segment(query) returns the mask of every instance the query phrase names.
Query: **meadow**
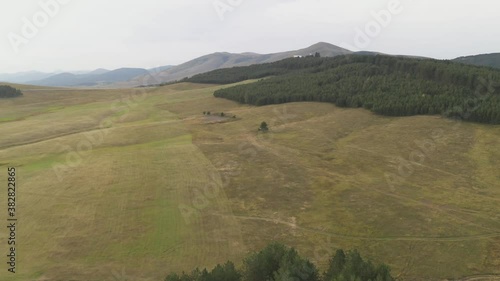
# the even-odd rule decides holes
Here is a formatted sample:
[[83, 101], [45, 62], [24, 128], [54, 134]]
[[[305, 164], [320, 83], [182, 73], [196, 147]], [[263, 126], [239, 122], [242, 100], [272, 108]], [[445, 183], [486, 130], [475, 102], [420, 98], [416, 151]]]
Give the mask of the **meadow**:
[[[213, 97], [214, 91], [228, 86], [182, 83], [156, 88], [98, 90], [42, 88], [16, 85], [25, 92], [22, 98], [0, 99], [0, 182], [7, 183], [7, 166], [18, 168], [17, 212], [19, 218], [18, 239], [18, 271], [15, 276], [1, 269], [0, 280], [162, 280], [168, 273], [215, 265], [230, 260], [238, 262], [251, 251], [259, 250], [271, 241], [279, 241], [298, 249], [302, 255], [323, 267], [337, 248], [357, 249], [367, 258], [389, 264], [400, 280], [499, 280], [500, 271], [500, 126], [486, 125], [448, 120], [439, 116], [382, 117], [363, 109], [344, 109], [325, 103], [305, 102], [255, 107]], [[262, 120], [268, 123], [270, 131], [265, 134], [257, 130]], [[5, 196], [0, 196], [0, 206], [7, 206]], [[8, 251], [6, 243], [2, 243], [2, 252]], [[2, 212], [0, 219], [6, 220], [6, 212]]]

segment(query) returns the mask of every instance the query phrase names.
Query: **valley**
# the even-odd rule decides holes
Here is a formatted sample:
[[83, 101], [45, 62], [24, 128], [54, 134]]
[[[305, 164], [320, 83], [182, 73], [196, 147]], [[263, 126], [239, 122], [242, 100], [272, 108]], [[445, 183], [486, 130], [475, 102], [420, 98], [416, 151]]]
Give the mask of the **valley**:
[[[274, 240], [294, 247], [324, 270], [329, 258], [338, 248], [359, 250], [363, 255], [391, 266], [393, 275], [403, 280], [471, 280], [478, 275], [500, 276], [500, 174], [500, 126], [453, 121], [436, 115], [401, 117], [380, 116], [364, 109], [340, 108], [328, 103], [300, 102], [256, 107], [214, 97], [213, 92], [229, 86], [181, 83], [166, 86], [132, 89], [57, 89], [17, 85], [24, 93], [24, 97], [0, 101], [0, 170], [14, 165], [19, 173], [18, 204], [18, 256], [19, 272], [14, 280], [125, 280], [161, 280], [170, 272], [188, 271], [196, 267], [210, 267], [228, 260], [239, 261], [250, 252], [258, 250]], [[257, 132], [262, 120], [269, 125], [269, 133]], [[221, 112], [237, 118], [212, 116]], [[0, 197], [0, 205], [6, 206], [6, 198]], [[6, 182], [6, 173], [1, 173], [0, 181]], [[0, 279], [5, 279], [7, 272], [1, 271]], [[253, 79], [238, 84], [256, 83]]]

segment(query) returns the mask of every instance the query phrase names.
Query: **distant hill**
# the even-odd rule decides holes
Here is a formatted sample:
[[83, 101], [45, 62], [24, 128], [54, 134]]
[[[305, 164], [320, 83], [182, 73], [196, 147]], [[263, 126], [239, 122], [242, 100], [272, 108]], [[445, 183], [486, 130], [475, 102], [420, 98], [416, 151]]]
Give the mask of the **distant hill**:
[[30, 84], [44, 86], [66, 86], [73, 85], [79, 83], [78, 76], [80, 76], [75, 74], [69, 73], [61, 73], [41, 80], [35, 81], [29, 81], [26, 83]]
[[[258, 64], [274, 62], [295, 56], [305, 56], [319, 52], [324, 57], [334, 57], [340, 55], [350, 54], [353, 52], [328, 43], [321, 42], [304, 49], [270, 54], [244, 53], [238, 54], [223, 52], [215, 53], [203, 56], [174, 67], [165, 70], [153, 75], [155, 82], [158, 83], [170, 82], [213, 70], [224, 68], [229, 68], [237, 66], [248, 66], [254, 64]], [[140, 80], [146, 80], [142, 77], [137, 77], [131, 81], [130, 86], [136, 85], [141, 85]]]
[[25, 83], [31, 81], [44, 79], [52, 76], [58, 74], [56, 73], [47, 73], [35, 71], [30, 71], [30, 72], [8, 73], [6, 73], [0, 74], [0, 82], [19, 83]]
[[44, 86], [65, 86], [70, 87], [87, 86], [85, 87], [94, 86], [105, 86], [109, 84], [120, 82], [127, 81], [135, 77], [147, 74], [148, 70], [140, 68], [122, 68], [111, 71], [103, 69], [98, 69], [87, 74], [62, 73], [40, 80], [27, 82], [28, 84]]
[[92, 75], [96, 75], [103, 74], [111, 71], [106, 69], [100, 68], [98, 69], [97, 69], [86, 74]]
[[500, 68], [500, 53], [493, 53], [491, 54], [485, 54], [470, 56], [466, 56], [457, 58], [452, 61], [468, 64], [482, 66], [486, 66], [496, 68]]
[[96, 77], [89, 77], [93, 80], [97, 80], [97, 81], [102, 83], [102, 82], [106, 83], [115, 82], [126, 81], [132, 78], [137, 76], [142, 75], [149, 73], [148, 70], [140, 68], [122, 68], [107, 72]]
[[151, 73], [155, 73], [163, 71], [171, 68], [175, 66], [173, 65], [165, 65], [167, 66], [162, 66], [148, 69], [149, 72]]

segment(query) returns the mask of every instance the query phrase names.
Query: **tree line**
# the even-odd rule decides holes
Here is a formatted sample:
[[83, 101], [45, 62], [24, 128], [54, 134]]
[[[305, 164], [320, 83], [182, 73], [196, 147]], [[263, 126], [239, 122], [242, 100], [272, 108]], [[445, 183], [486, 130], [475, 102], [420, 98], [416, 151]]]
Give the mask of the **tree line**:
[[220, 69], [200, 74], [195, 75], [192, 77], [183, 79], [182, 82], [186, 82], [212, 84], [227, 84], [239, 82], [251, 79], [257, 79], [271, 76], [288, 74], [293, 73], [301, 73], [312, 70], [322, 64], [324, 62], [318, 57], [305, 57], [301, 58], [291, 58], [271, 63], [257, 64], [244, 67], [236, 67]]
[[23, 95], [21, 91], [20, 90], [7, 85], [0, 85], [0, 98], [11, 98], [18, 97]]
[[337, 250], [330, 260], [326, 271], [321, 274], [316, 266], [309, 260], [300, 256], [296, 250], [278, 243], [272, 243], [259, 252], [252, 254], [243, 260], [243, 265], [241, 269], [237, 269], [234, 264], [230, 261], [224, 264], [215, 266], [211, 271], [196, 269], [189, 273], [184, 273], [180, 274], [172, 273], [165, 278], [165, 281], [287, 281], [291, 280], [298, 281], [395, 281], [391, 275], [389, 267], [385, 264], [375, 265], [370, 261], [363, 259], [357, 251], [349, 251]]
[[219, 90], [213, 94], [217, 97], [226, 98], [242, 103], [257, 105], [277, 104], [290, 102], [309, 101], [329, 102], [341, 107], [363, 107], [379, 114], [393, 116], [405, 116], [431, 114], [437, 114], [482, 123], [500, 124], [500, 70], [484, 67], [472, 66], [446, 61], [378, 55], [348, 55], [331, 58], [311, 57], [298, 59], [292, 58], [274, 63], [222, 69], [192, 77], [191, 82], [217, 83], [224, 84], [271, 76], [254, 83], [236, 86]]

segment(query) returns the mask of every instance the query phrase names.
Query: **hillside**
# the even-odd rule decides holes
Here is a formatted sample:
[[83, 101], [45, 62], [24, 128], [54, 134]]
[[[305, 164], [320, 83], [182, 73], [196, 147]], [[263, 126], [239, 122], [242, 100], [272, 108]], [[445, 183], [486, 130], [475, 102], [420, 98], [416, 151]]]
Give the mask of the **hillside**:
[[[275, 240], [294, 247], [323, 272], [336, 249], [357, 249], [370, 260], [387, 263], [398, 280], [413, 281], [469, 280], [466, 276], [483, 275], [500, 276], [500, 176], [500, 127], [457, 122], [437, 116], [383, 117], [362, 109], [340, 108], [330, 103], [301, 102], [255, 107], [213, 97], [213, 92], [227, 86], [179, 83], [163, 87], [141, 89], [141, 99], [137, 99], [137, 89], [63, 89], [55, 90], [17, 86], [25, 95], [0, 102], [0, 164], [5, 172], [8, 166], [17, 166], [20, 177], [18, 193], [22, 224], [18, 234], [21, 271], [18, 280], [163, 280], [169, 272], [190, 272], [197, 267], [211, 267], [229, 260], [237, 262]], [[223, 118], [203, 115], [203, 111], [224, 112], [238, 118]], [[260, 135], [256, 129], [263, 120], [269, 124], [269, 133]], [[3, 269], [0, 280], [9, 280], [12, 274]], [[0, 196], [0, 205], [7, 206], [7, 196]], [[7, 173], [2, 173], [2, 181], [7, 182]]]
[[452, 61], [468, 64], [482, 66], [486, 66], [496, 68], [500, 68], [500, 53], [493, 53], [491, 54], [485, 54], [470, 56], [466, 56], [457, 58]]
[[313, 101], [330, 102], [342, 107], [363, 107], [379, 114], [394, 116], [428, 115], [440, 114], [450, 117], [463, 119], [476, 122], [500, 124], [500, 71], [483, 67], [471, 66], [444, 61], [376, 55], [372, 56], [349, 55], [335, 58], [293, 58], [269, 64], [218, 70], [195, 76], [187, 81], [196, 82], [222, 84], [273, 76], [273, 77], [254, 83], [223, 89], [215, 92], [215, 96], [229, 99], [242, 103], [257, 105], [277, 104], [300, 101]]
[[[154, 78], [158, 84], [178, 80], [198, 74], [218, 69], [239, 66], [246, 66], [254, 64], [270, 63], [292, 57], [296, 55], [304, 56], [318, 52], [325, 57], [332, 57], [351, 53], [350, 51], [333, 45], [328, 43], [317, 43], [307, 48], [298, 50], [278, 53], [268, 54], [244, 53], [240, 54], [224, 53], [215, 53], [200, 57], [180, 65], [171, 68], [154, 75]], [[138, 77], [131, 82], [130, 86], [139, 85], [142, 78]]]

